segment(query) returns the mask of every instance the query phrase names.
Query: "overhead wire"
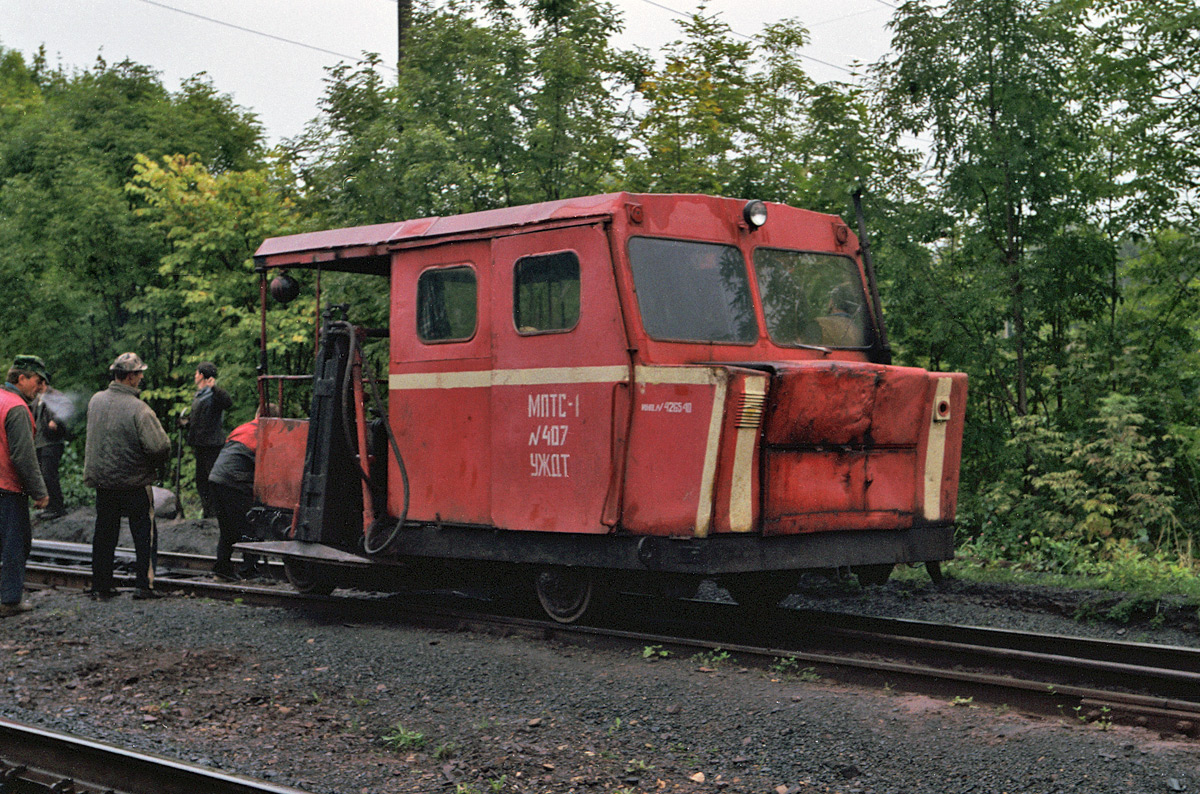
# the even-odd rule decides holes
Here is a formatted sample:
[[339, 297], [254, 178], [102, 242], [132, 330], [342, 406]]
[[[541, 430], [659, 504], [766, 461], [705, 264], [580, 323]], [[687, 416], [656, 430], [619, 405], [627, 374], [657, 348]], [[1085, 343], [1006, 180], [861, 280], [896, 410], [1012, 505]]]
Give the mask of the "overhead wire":
[[[854, 71], [841, 65], [832, 63], [800, 52], [799, 57], [803, 59], [816, 63], [853, 75]], [[681, 18], [690, 18], [692, 15], [667, 6], [654, 0], [641, 0], [645, 3], [658, 8]], [[749, 41], [753, 41], [754, 37], [740, 32], [730, 28], [730, 32], [734, 35]]]
[[[295, 46], [353, 61], [361, 60], [361, 56], [357, 56], [332, 50], [219, 19], [180, 8], [155, 0], [137, 0], [143, 3], [205, 21], [210, 23]], [[852, 69], [812, 56], [800, 53], [800, 58], [852, 75], [856, 73]], [[692, 16], [654, 0], [641, 0], [681, 18]], [[746, 40], [753, 41], [754, 37], [729, 28], [732, 34]], [[864, 12], [857, 13], [817, 23], [824, 24], [859, 15]], [[882, 0], [874, 0], [879, 4], [894, 10], [896, 7]], [[393, 72], [397, 69], [382, 61], [378, 65]], [[925, 142], [913, 136], [915, 140]], [[394, 3], [398, 0], [389, 0]]]
[[[361, 60], [361, 56], [348, 54], [230, 22], [167, 4], [158, 0], [137, 0], [140, 2], [170, 11], [243, 32], [353, 61]], [[799, 58], [831, 68], [847, 74], [856, 74], [853, 70], [844, 66], [809, 55], [800, 52]], [[653, 0], [642, 1], [681, 18], [686, 18], [691, 15]], [[732, 29], [729, 30], [733, 35], [753, 42], [754, 37]], [[822, 22], [817, 24], [821, 24], [860, 15], [856, 13], [848, 16]], [[874, 0], [887, 8], [896, 8], [882, 0]], [[397, 71], [385, 62], [378, 64], [392, 71]], [[398, 0], [390, 0], [393, 4]]]
[[[361, 60], [361, 56], [356, 56], [342, 53], [313, 45], [222, 20], [176, 7], [154, 0], [137, 0], [143, 3], [206, 21], [215, 24], [292, 45], [354, 61]], [[395, 72], [395, 68], [385, 63], [378, 64]]]

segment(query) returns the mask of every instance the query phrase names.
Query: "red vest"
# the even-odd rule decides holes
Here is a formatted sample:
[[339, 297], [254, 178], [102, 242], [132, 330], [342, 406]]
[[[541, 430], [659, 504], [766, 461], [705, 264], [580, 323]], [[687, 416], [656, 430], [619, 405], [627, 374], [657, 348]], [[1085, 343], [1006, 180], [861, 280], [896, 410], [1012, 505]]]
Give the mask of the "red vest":
[[227, 438], [226, 443], [235, 441], [244, 445], [252, 452], [256, 452], [257, 442], [257, 418], [239, 426], [232, 431]]
[[32, 410], [21, 396], [7, 388], [0, 387], [0, 490], [16, 493], [24, 493], [24, 487], [19, 478], [13, 464], [9, 451], [7, 432], [4, 420], [12, 408], [19, 405], [27, 411], [32, 431], [34, 427]]

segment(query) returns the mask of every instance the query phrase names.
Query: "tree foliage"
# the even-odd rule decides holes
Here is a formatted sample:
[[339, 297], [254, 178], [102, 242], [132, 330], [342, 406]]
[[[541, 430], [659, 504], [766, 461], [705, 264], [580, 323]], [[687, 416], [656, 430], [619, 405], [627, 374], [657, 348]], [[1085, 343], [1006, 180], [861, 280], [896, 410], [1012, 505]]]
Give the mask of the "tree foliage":
[[159, 270], [173, 243], [139, 216], [140, 197], [125, 190], [141, 158], [184, 152], [220, 171], [249, 167], [261, 161], [260, 131], [256, 120], [200, 76], [186, 82], [178, 92], [167, 92], [152, 69], [127, 61], [112, 65], [99, 61], [90, 69], [71, 73], [47, 69], [39, 56], [30, 66], [15, 52], [0, 51], [4, 113], [0, 115], [0, 261], [0, 290], [10, 306], [28, 307], [27, 311], [6, 313], [0, 321], [0, 334], [11, 350], [42, 354], [57, 374], [57, 383], [88, 390], [103, 384], [108, 365], [118, 353], [135, 347], [150, 365], [150, 383], [161, 383], [191, 365], [198, 350], [192, 337], [181, 332], [178, 308], [147, 301], [147, 295], [171, 291], [175, 284]]
[[[298, 231], [290, 172], [277, 163], [250, 170], [214, 173], [194, 157], [167, 154], [158, 161], [139, 155], [127, 191], [139, 201], [134, 216], [165, 240], [169, 250], [159, 260], [156, 281], [126, 303], [132, 312], [174, 319], [155, 328], [156, 338], [128, 337], [134, 348], [166, 350], [168, 359], [182, 362], [172, 385], [161, 385], [147, 395], [181, 405], [189, 404], [192, 386], [188, 377], [199, 360], [221, 361], [222, 385], [243, 397], [235, 413], [248, 419], [253, 413], [256, 369], [259, 363], [259, 292], [251, 255], [264, 238]], [[272, 307], [271, 372], [290, 374], [306, 373], [311, 366], [312, 322], [316, 310], [311, 296], [283, 307]]]

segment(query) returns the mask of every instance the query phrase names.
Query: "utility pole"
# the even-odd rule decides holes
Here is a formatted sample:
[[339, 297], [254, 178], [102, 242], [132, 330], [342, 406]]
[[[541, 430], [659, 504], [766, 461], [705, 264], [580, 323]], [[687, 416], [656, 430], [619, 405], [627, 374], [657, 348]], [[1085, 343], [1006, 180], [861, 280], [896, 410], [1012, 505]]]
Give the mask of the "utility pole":
[[404, 60], [405, 54], [405, 48], [407, 41], [411, 24], [411, 14], [412, 0], [397, 0], [398, 12], [398, 44], [397, 65], [398, 69]]

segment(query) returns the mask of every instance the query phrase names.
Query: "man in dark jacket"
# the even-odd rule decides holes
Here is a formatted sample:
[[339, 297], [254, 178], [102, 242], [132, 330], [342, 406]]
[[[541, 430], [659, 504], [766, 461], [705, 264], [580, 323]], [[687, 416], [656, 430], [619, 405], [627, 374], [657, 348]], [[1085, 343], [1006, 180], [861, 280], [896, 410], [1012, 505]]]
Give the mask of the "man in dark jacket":
[[215, 514], [209, 484], [209, 475], [226, 439], [223, 428], [224, 412], [233, 405], [228, 393], [217, 385], [217, 367], [211, 362], [204, 361], [198, 366], [194, 376], [197, 392], [194, 398], [189, 415], [185, 422], [188, 428], [187, 441], [194, 451], [196, 463], [195, 485], [201, 500], [203, 517], [211, 517]]
[[47, 386], [34, 403], [33, 410], [36, 429], [35, 443], [38, 462], [50, 499], [48, 506], [38, 517], [44, 521], [55, 520], [67, 514], [59, 476], [59, 469], [69, 435], [64, 418], [59, 416], [56, 410], [70, 405], [69, 398]]
[[159, 595], [152, 587], [157, 544], [152, 488], [159, 467], [168, 459], [171, 448], [170, 440], [150, 407], [139, 398], [139, 388], [147, 367], [135, 353], [123, 353], [109, 366], [113, 379], [106, 390], [94, 394], [88, 406], [84, 469], [84, 483], [96, 489], [97, 497], [95, 530], [93, 540], [93, 595], [104, 599], [116, 594], [113, 584], [114, 554], [119, 537], [121, 517], [127, 518], [134, 543], [136, 559], [136, 589], [133, 598], [155, 598]]
[[0, 617], [15, 615], [29, 610], [30, 606], [22, 600], [26, 560], [31, 546], [32, 534], [29, 512], [29, 498], [33, 498], [35, 506], [44, 507], [49, 500], [37, 462], [34, 444], [34, 424], [30, 403], [49, 381], [44, 363], [37, 356], [17, 356], [4, 384], [0, 388], [0, 521]]

